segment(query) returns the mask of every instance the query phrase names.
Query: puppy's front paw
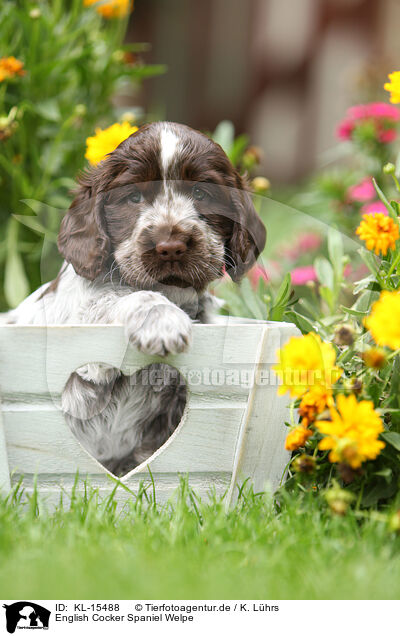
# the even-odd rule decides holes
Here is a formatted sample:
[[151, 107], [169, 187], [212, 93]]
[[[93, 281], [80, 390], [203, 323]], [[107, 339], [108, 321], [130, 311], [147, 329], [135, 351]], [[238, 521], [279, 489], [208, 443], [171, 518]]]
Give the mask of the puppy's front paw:
[[148, 309], [143, 309], [135, 312], [128, 324], [126, 330], [129, 341], [141, 351], [147, 354], [165, 356], [169, 354], [178, 354], [185, 350], [190, 344], [192, 324], [190, 319], [185, 312], [175, 305], [160, 304]]

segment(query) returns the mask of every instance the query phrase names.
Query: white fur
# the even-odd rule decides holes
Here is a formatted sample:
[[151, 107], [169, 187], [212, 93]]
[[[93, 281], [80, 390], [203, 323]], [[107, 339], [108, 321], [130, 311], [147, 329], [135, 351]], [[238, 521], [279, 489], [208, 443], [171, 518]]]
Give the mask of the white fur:
[[161, 131], [160, 139], [161, 151], [161, 163], [165, 175], [171, 163], [173, 158], [177, 153], [179, 149], [179, 138], [170, 128], [166, 127]]

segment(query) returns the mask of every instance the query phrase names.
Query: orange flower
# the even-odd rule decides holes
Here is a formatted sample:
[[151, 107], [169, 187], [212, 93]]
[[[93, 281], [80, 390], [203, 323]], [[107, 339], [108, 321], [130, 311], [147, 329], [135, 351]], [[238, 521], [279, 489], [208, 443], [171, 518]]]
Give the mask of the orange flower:
[[331, 390], [323, 386], [316, 385], [304, 394], [299, 407], [299, 413], [302, 418], [302, 425], [307, 426], [315, 420], [316, 416], [323, 412], [327, 407], [331, 407], [334, 404]]
[[23, 69], [24, 63], [12, 56], [10, 57], [6, 57], [0, 58], [0, 82], [11, 78], [17, 75], [22, 77], [27, 72]]
[[312, 434], [312, 430], [308, 429], [301, 425], [299, 425], [291, 430], [286, 439], [285, 446], [286, 450], [293, 451], [305, 445], [305, 443]]
[[133, 0], [84, 0], [84, 6], [88, 6], [95, 5], [96, 11], [106, 19], [115, 18], [122, 18], [128, 15], [133, 9]]
[[399, 238], [399, 228], [397, 223], [390, 217], [382, 213], [378, 212], [370, 214], [363, 214], [363, 219], [356, 231], [360, 238], [365, 241], [368, 250], [373, 250], [378, 256], [380, 251], [384, 257], [387, 253], [388, 249], [395, 249], [396, 240]]

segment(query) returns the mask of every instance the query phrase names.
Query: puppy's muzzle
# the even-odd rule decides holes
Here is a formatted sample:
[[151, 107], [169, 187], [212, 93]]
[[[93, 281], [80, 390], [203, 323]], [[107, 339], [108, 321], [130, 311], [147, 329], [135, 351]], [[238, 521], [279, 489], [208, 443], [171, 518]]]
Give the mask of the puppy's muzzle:
[[157, 243], [155, 249], [158, 256], [162, 261], [170, 262], [181, 261], [184, 255], [187, 250], [187, 241], [182, 239], [177, 239], [171, 238], [168, 240], [162, 240]]

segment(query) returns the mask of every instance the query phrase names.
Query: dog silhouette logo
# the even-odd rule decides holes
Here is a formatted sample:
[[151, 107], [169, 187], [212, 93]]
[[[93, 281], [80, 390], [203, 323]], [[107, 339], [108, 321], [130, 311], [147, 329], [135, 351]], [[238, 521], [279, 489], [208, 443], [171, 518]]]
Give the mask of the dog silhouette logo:
[[45, 608], [37, 604], [30, 601], [20, 601], [9, 605], [5, 604], [2, 606], [5, 608], [6, 616], [6, 626], [8, 633], [13, 634], [16, 629], [48, 629], [49, 620], [51, 612]]

